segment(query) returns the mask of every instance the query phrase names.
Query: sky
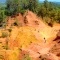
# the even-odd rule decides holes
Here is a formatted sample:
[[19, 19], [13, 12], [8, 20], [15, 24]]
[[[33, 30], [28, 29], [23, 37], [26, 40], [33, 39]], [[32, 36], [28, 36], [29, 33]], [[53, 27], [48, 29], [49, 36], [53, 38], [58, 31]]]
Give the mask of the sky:
[[0, 0], [0, 3], [3, 3], [7, 0]]
[[[60, 2], [60, 0], [49, 0], [47, 1], [54, 2]], [[39, 1], [43, 1], [45, 0], [41, 0]]]
[[[60, 0], [49, 0], [47, 1], [54, 2], [60, 2]], [[3, 3], [7, 0], [0, 0], [1, 3]], [[39, 1], [43, 1], [45, 0], [41, 0]]]

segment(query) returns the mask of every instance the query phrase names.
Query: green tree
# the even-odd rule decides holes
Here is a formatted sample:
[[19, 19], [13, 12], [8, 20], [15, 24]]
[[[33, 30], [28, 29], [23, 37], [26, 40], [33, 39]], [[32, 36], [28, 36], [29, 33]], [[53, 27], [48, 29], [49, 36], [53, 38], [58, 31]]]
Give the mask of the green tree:
[[37, 10], [39, 6], [39, 1], [37, 0], [29, 0], [29, 8], [28, 6], [29, 10], [30, 10], [34, 12], [37, 12]]
[[5, 24], [5, 17], [6, 19], [5, 13], [5, 9], [1, 9], [4, 7], [1, 7], [0, 10], [0, 28], [3, 24], [4, 22]]
[[20, 12], [26, 12], [24, 11], [28, 10], [32, 11], [36, 13], [38, 12], [39, 5], [39, 1], [38, 3], [39, 0], [33, 0], [35, 1], [31, 0], [20, 0]]
[[6, 14], [9, 15], [13, 15], [19, 13], [19, 0], [6, 0], [6, 6], [7, 4], [6, 9]]
[[38, 10], [37, 11], [39, 3], [38, 0], [33, 0], [35, 1], [31, 0], [7, 0], [6, 3], [7, 4], [6, 9], [6, 14], [8, 15], [12, 15], [16, 14], [20, 12], [20, 13], [24, 13], [27, 9], [33, 11], [33, 12], [37, 12]]
[[23, 13], [28, 9], [29, 0], [20, 0], [20, 13], [24, 14]]

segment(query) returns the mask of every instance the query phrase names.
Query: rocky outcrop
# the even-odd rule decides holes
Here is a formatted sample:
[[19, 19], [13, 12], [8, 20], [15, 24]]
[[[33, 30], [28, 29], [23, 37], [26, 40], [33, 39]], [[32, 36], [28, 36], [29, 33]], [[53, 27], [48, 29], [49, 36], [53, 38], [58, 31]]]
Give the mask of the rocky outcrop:
[[[60, 54], [60, 33], [59, 28], [60, 30], [60, 25], [58, 26], [54, 26], [53, 24], [53, 27], [50, 27], [45, 24], [38, 16], [37, 18], [37, 15], [30, 11], [28, 11], [23, 15], [19, 14], [19, 16], [14, 17], [10, 18], [12, 17], [9, 17], [7, 24], [9, 28], [4, 29], [4, 31], [4, 32], [7, 31], [6, 34], [8, 31], [8, 36], [5, 36], [5, 33], [4, 33], [3, 37], [1, 37], [2, 33], [1, 31], [0, 34], [0, 48], [3, 46], [4, 48], [4, 45], [6, 49], [2, 48], [3, 49], [0, 49], [0, 58], [2, 58], [4, 60], [20, 60], [24, 59], [22, 60], [26, 59], [29, 60], [27, 59], [31, 60], [30, 59], [31, 56], [32, 60], [45, 60], [43, 59], [48, 60], [59, 60]], [[16, 25], [18, 26], [13, 26]], [[1, 30], [2, 32], [3, 29]], [[8, 46], [8, 50], [7, 48]]]

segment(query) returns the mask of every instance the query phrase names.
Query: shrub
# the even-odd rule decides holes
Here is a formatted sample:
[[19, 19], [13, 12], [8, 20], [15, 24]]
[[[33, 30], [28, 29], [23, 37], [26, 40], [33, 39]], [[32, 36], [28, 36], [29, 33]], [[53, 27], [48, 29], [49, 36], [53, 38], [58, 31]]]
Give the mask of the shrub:
[[2, 32], [2, 38], [4, 38], [8, 36], [8, 33], [6, 32]]
[[13, 30], [11, 28], [7, 30], [10, 32]]
[[31, 59], [27, 53], [22, 60], [31, 60]]

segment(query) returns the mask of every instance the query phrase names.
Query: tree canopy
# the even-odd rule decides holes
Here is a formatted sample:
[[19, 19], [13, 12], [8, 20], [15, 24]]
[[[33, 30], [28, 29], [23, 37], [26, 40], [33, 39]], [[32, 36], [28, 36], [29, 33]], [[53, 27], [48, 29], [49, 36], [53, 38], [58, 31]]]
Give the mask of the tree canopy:
[[[50, 19], [51, 23], [52, 21], [56, 21], [56, 22], [60, 23], [60, 5], [57, 4], [52, 2], [48, 2], [48, 0], [45, 0], [43, 3], [38, 0], [6, 0], [6, 2], [5, 7], [0, 7], [0, 22], [2, 22], [4, 20], [5, 16], [10, 16], [15, 15], [19, 13], [25, 14], [23, 13], [27, 10], [29, 10], [35, 13], [40, 17], [42, 17], [42, 19], [45, 20], [43, 18], [45, 17], [51, 18]], [[47, 18], [46, 19], [47, 23], [49, 20], [47, 20]]]

